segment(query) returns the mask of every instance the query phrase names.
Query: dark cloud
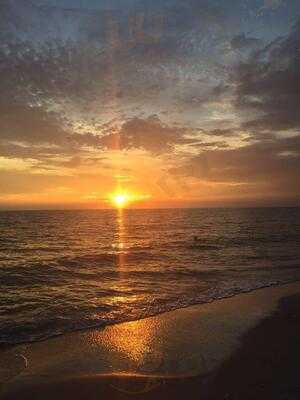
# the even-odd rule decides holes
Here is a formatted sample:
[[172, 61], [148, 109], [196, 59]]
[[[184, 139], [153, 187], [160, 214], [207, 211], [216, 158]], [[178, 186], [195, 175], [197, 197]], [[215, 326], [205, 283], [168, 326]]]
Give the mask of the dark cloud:
[[199, 84], [199, 83], [194, 87], [189, 87], [188, 85], [188, 89], [182, 93], [178, 93], [178, 98], [176, 103], [179, 105], [183, 105], [187, 108], [195, 108], [199, 109], [203, 106], [207, 106], [211, 103], [217, 102], [222, 100], [226, 94], [230, 93], [231, 86], [224, 83], [221, 83], [215, 86], [209, 87], [207, 89], [207, 83]]
[[[62, 151], [68, 147], [67, 151], [72, 151], [73, 147], [86, 145], [95, 147], [100, 144], [98, 135], [90, 133], [81, 134], [77, 133], [72, 133], [64, 128], [65, 122], [58, 113], [45, 111], [42, 107], [32, 107], [25, 104], [19, 104], [8, 99], [3, 98], [0, 102], [0, 109], [1, 113], [0, 126], [1, 133], [0, 142], [16, 142], [34, 145], [50, 145], [62, 147]], [[51, 153], [56, 151], [50, 149], [49, 152]]]
[[[169, 1], [164, 3], [150, 2], [144, 7], [135, 2], [128, 8], [121, 4], [108, 8], [100, 1], [98, 10], [78, 9], [40, 6], [36, 3], [22, 0], [4, 0], [1, 4], [1, 14], [0, 21], [3, 44], [0, 48], [0, 88], [2, 94], [16, 97], [31, 105], [54, 105], [68, 116], [69, 106], [74, 106], [81, 119], [85, 121], [110, 106], [109, 102], [118, 100], [122, 103], [138, 102], [141, 106], [151, 100], [156, 99], [182, 79], [188, 79], [191, 71], [200, 74], [204, 70], [211, 70], [211, 63], [204, 60], [204, 55], [211, 57], [211, 36], [216, 35], [222, 42], [223, 31], [219, 28], [224, 20], [221, 9], [212, 6], [206, 1], [197, 2], [190, 0], [185, 2]], [[198, 58], [198, 62], [192, 64], [188, 61], [191, 56]], [[212, 96], [217, 95], [213, 89]]]
[[[42, 177], [36, 175], [39, 169], [55, 171], [70, 169], [67, 173], [74, 174], [82, 167], [102, 165], [103, 151], [143, 149], [155, 156], [172, 153], [172, 165], [179, 164], [192, 153], [197, 154], [182, 167], [173, 169], [177, 174], [192, 176], [212, 182], [220, 181], [254, 185], [258, 182], [265, 182], [291, 193], [299, 170], [299, 138], [279, 139], [283, 131], [299, 129], [300, 79], [299, 45], [300, 41], [300, 22], [286, 36], [274, 27], [272, 35], [263, 25], [266, 19], [251, 18], [260, 10], [242, 1], [175, 0], [157, 1], [135, 0], [107, 0], [83, 2], [69, 0], [64, 2], [47, 2], [23, 0], [1, 0], [0, 8], [0, 157], [36, 160], [32, 167], [36, 176], [28, 178], [28, 184], [35, 183], [40, 188]], [[16, 173], [17, 179], [12, 183], [7, 181], [12, 191], [25, 190], [26, 183], [21, 183], [26, 174]], [[279, 0], [265, 1], [265, 9], [279, 8]], [[236, 148], [240, 142], [246, 133], [245, 146]], [[276, 16], [272, 24], [280, 22]], [[279, 25], [287, 29], [287, 22]], [[117, 120], [106, 123], [116, 116]], [[89, 10], [87, 3], [94, 5]]]
[[281, 5], [285, 3], [286, 0], [264, 0], [264, 4], [263, 5], [262, 10], [265, 9], [269, 9], [274, 10], [281, 6]]
[[3, 99], [0, 103], [1, 117], [0, 122], [1, 140], [5, 139], [11, 141], [15, 141], [33, 144], [59, 144], [68, 136], [62, 127], [62, 121], [53, 113], [49, 113], [40, 108], [27, 106], [23, 104], [14, 103], [9, 99]]
[[275, 141], [278, 139], [278, 135], [276, 133], [270, 132], [250, 132], [248, 137], [243, 138], [243, 141], [246, 142], [250, 142], [257, 141], [261, 142], [268, 141]]
[[282, 195], [300, 195], [300, 188], [298, 184], [298, 178], [300, 175], [300, 135], [294, 137], [255, 143], [233, 149], [218, 150], [218, 149], [206, 151], [190, 159], [184, 166], [173, 170], [173, 173], [196, 177], [211, 182], [228, 182], [251, 184], [258, 184], [263, 183], [268, 184], [270, 189], [275, 188], [282, 191]]
[[69, 162], [61, 163], [60, 166], [73, 167], [78, 166], [79, 154], [86, 158], [89, 152], [88, 148], [96, 148], [100, 150], [101, 144], [100, 137], [92, 133], [74, 133], [64, 128], [65, 122], [57, 113], [45, 111], [42, 107], [31, 107], [24, 104], [19, 104], [11, 99], [2, 98], [0, 101], [0, 111], [1, 115], [0, 124], [0, 156], [8, 158], [13, 158], [37, 160], [42, 163], [37, 165], [53, 164], [53, 159], [58, 158], [73, 157]]
[[261, 45], [261, 40], [256, 38], [246, 36], [245, 33], [242, 33], [242, 34], [234, 36], [231, 41], [231, 46], [233, 49], [237, 49], [240, 50], [240, 49], [258, 46], [260, 43]]
[[267, 130], [280, 132], [286, 130], [299, 128], [300, 124], [300, 115], [298, 106], [300, 103], [300, 23], [298, 22], [294, 27], [289, 36], [275, 41], [269, 45], [263, 50], [258, 52], [247, 62], [240, 65], [238, 69], [237, 82], [237, 107], [241, 109], [251, 109], [259, 114], [256, 118], [243, 123], [243, 128], [248, 130], [257, 131], [262, 131]]
[[155, 115], [145, 119], [135, 118], [131, 119], [124, 123], [119, 132], [103, 136], [101, 142], [102, 146], [108, 149], [118, 149], [122, 150], [137, 149], [142, 149], [150, 152], [156, 154], [171, 152], [174, 148], [175, 145], [180, 145], [185, 144], [196, 143], [198, 139], [191, 139], [187, 137], [188, 132], [186, 129], [179, 127], [171, 127], [161, 122], [161, 120]]

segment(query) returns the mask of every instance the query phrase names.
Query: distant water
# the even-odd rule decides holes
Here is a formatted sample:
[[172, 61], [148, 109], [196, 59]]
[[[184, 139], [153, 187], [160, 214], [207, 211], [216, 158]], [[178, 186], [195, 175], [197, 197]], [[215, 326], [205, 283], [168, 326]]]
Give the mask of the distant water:
[[[39, 340], [69, 331], [91, 327], [101, 326], [121, 321], [140, 318], [191, 304], [200, 303], [265, 286], [293, 281], [300, 279], [300, 208], [267, 208], [263, 209], [182, 209], [178, 210], [68, 211], [0, 212], [0, 344]], [[193, 235], [198, 235], [199, 240], [194, 243]]]

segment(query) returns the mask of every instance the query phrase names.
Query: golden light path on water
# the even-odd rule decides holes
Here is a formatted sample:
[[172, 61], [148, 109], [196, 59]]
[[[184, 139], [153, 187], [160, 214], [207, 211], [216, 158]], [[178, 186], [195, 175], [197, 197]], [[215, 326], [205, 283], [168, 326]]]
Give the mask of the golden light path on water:
[[[110, 336], [110, 342], [109, 347], [113, 347], [120, 354], [124, 354], [133, 368], [132, 372], [136, 372], [141, 368], [149, 363], [154, 367], [159, 369], [161, 362], [160, 352], [154, 351], [155, 354], [151, 354], [151, 343], [157, 337], [156, 327], [148, 322], [144, 324], [140, 321], [138, 322], [137, 329], [135, 329], [136, 321], [132, 321], [129, 325], [129, 329], [124, 329], [118, 330], [118, 334]], [[128, 204], [128, 197], [123, 197], [119, 194], [117, 194], [112, 198], [116, 206], [117, 230], [116, 246], [117, 250], [117, 262], [118, 274], [120, 281], [124, 277], [124, 273], [126, 266], [126, 258], [127, 254], [126, 245], [126, 228], [124, 210], [126, 204]], [[118, 301], [123, 300], [118, 297]]]
[[125, 259], [126, 255], [124, 251], [125, 247], [125, 231], [124, 220], [123, 209], [118, 207], [117, 212], [117, 230], [118, 228], [117, 235], [117, 257], [118, 261], [119, 277], [122, 278], [122, 272], [124, 268], [125, 264]]

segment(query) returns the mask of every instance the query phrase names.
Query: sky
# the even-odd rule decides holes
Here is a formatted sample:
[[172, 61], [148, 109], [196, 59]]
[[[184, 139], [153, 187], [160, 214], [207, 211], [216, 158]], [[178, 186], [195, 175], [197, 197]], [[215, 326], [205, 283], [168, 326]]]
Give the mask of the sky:
[[135, 194], [135, 207], [167, 207], [289, 205], [300, 205], [300, 112], [300, 4], [298, 0], [21, 0], [2, 0], [0, 9], [0, 208], [101, 208], [110, 206], [110, 194], [119, 191]]

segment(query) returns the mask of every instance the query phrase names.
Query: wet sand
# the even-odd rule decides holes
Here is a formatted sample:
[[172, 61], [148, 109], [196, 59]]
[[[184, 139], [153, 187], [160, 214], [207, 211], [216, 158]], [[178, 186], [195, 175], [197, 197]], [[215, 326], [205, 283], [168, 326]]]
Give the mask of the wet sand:
[[210, 303], [186, 308], [137, 321], [120, 324], [100, 330], [73, 333], [42, 342], [18, 346], [1, 351], [0, 375], [2, 382], [2, 399], [107, 399], [128, 399], [134, 397], [144, 399], [198, 398], [211, 399], [299, 399], [298, 371], [300, 320], [300, 283], [286, 285], [263, 289]]

